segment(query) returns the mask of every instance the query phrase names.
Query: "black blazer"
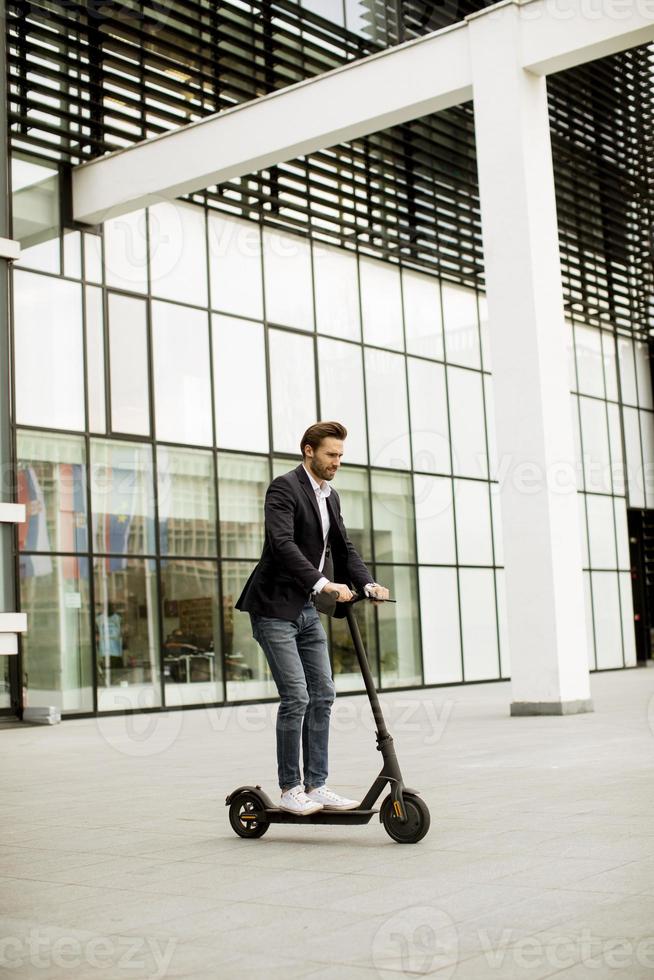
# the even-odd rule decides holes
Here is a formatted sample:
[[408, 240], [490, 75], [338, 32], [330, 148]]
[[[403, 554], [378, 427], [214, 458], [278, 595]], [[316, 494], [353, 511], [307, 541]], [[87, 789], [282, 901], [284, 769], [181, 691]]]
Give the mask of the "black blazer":
[[[296, 620], [322, 573], [318, 569], [323, 547], [322, 521], [316, 495], [304, 467], [301, 463], [293, 470], [274, 479], [267, 489], [265, 500], [265, 541], [260, 560], [248, 579], [235, 605], [240, 610], [287, 620]], [[338, 494], [333, 488], [326, 502], [330, 519], [329, 541], [334, 565], [334, 580], [359, 590], [372, 581], [373, 577], [350, 541], [342, 518]], [[337, 605], [335, 616], [343, 616], [346, 612]]]

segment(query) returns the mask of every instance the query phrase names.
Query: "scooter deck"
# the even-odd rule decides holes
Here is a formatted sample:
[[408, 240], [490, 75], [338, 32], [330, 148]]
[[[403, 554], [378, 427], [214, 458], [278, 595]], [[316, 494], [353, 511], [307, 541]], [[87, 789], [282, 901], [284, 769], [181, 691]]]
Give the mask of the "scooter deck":
[[379, 811], [375, 809], [355, 809], [342, 811], [322, 809], [308, 815], [299, 815], [275, 807], [265, 809], [266, 820], [271, 823], [320, 824], [336, 824], [355, 825], [368, 823]]

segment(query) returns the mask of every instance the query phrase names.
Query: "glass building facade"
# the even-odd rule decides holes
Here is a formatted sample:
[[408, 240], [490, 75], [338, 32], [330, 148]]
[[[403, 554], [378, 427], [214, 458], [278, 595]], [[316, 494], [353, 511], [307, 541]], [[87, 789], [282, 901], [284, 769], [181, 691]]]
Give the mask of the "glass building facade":
[[[382, 690], [509, 678], [499, 486], [503, 467], [494, 447], [493, 400], [469, 110], [465, 107], [175, 202], [162, 202], [91, 229], [73, 226], [66, 209], [70, 164], [216, 110], [214, 101], [202, 106], [194, 80], [204, 72], [203, 34], [188, 73], [144, 59], [145, 112], [135, 114], [125, 44], [149, 49], [148, 18], [84, 24], [105, 56], [113, 44], [120, 71], [102, 61], [102, 119], [84, 102], [89, 39], [56, 54], [70, 81], [64, 93], [46, 69], [47, 31], [71, 26], [71, 13], [45, 15], [36, 3], [22, 29], [32, 51], [32, 87], [15, 84], [11, 125], [12, 232], [24, 248], [11, 274], [15, 499], [26, 504], [28, 519], [17, 531], [16, 560], [20, 607], [29, 616], [20, 661], [25, 704], [58, 706], [67, 715], [235, 702], [275, 697], [276, 691], [246, 616], [233, 605], [262, 548], [264, 494], [270, 479], [297, 466], [300, 434], [316, 418], [341, 420], [349, 432], [337, 485], [351, 539], [398, 605], [356, 610]], [[577, 442], [577, 467], [569, 476], [579, 500], [591, 670], [636, 664], [627, 508], [654, 509], [654, 415], [650, 344], [636, 282], [648, 283], [607, 225], [602, 246], [591, 245], [591, 222], [575, 225], [569, 215], [591, 205], [582, 196], [560, 217], [568, 309], [570, 402]], [[410, 20], [411, 4], [288, 2], [273, 25], [274, 72], [263, 59], [256, 93], [235, 58], [220, 61], [222, 105], [232, 104], [391, 43], [442, 25]], [[360, 679], [343, 621], [325, 621], [338, 691], [360, 691]], [[228, 27], [238, 39], [252, 28], [261, 4], [225, 3], [214, 40], [220, 50]], [[17, 23], [9, 4], [10, 63], [15, 81], [23, 78]], [[155, 37], [162, 51], [185, 34], [183, 8]], [[558, 154], [558, 190], [565, 199], [577, 166]], [[564, 118], [566, 78], [554, 85], [553, 105]], [[0, 678], [0, 710], [9, 705], [9, 668]], [[297, 37], [306, 61], [284, 58]], [[42, 85], [51, 85], [39, 110], [29, 103]], [[421, 185], [421, 166], [436, 174], [430, 187]], [[441, 16], [459, 19], [445, 4]], [[178, 109], [186, 92], [188, 114]]]

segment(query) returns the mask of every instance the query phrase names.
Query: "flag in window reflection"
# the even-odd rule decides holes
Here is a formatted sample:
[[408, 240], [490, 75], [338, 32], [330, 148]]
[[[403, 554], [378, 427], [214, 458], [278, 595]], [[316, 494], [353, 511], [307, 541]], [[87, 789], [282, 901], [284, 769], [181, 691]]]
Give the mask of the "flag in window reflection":
[[[59, 531], [58, 538], [61, 550], [68, 552], [86, 552], [88, 548], [88, 540], [86, 514], [86, 484], [84, 467], [80, 464], [60, 463], [59, 468]], [[88, 563], [72, 555], [62, 558], [62, 572], [65, 579], [76, 580], [81, 577], [88, 577]]]
[[105, 559], [105, 567], [110, 572], [124, 570], [127, 566], [127, 556], [130, 551], [130, 533], [134, 517], [135, 501], [138, 490], [135, 472], [129, 469], [115, 468], [104, 468], [102, 479], [105, 486], [110, 488], [108, 504], [103, 514], [97, 516], [100, 523], [100, 533], [99, 538], [105, 551], [110, 552], [112, 556]]
[[[19, 546], [21, 552], [30, 551], [50, 552], [50, 543], [47, 524], [47, 515], [44, 494], [35, 472], [32, 465], [18, 468], [18, 501], [26, 506], [26, 521], [18, 526]], [[49, 555], [27, 555], [23, 553], [20, 559], [20, 575], [25, 578], [48, 575], [52, 572], [52, 562]]]

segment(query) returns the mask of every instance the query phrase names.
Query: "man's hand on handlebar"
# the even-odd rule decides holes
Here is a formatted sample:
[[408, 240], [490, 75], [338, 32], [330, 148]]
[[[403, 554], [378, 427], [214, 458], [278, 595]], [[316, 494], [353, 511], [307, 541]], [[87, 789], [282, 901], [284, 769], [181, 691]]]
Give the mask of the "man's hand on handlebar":
[[389, 600], [390, 596], [389, 590], [385, 587], [375, 583], [368, 586], [365, 589], [367, 596], [377, 605]]
[[330, 582], [324, 586], [324, 591], [332, 593], [337, 593], [337, 602], [349, 602], [354, 598], [354, 594], [347, 585], [343, 584], [335, 583]]

